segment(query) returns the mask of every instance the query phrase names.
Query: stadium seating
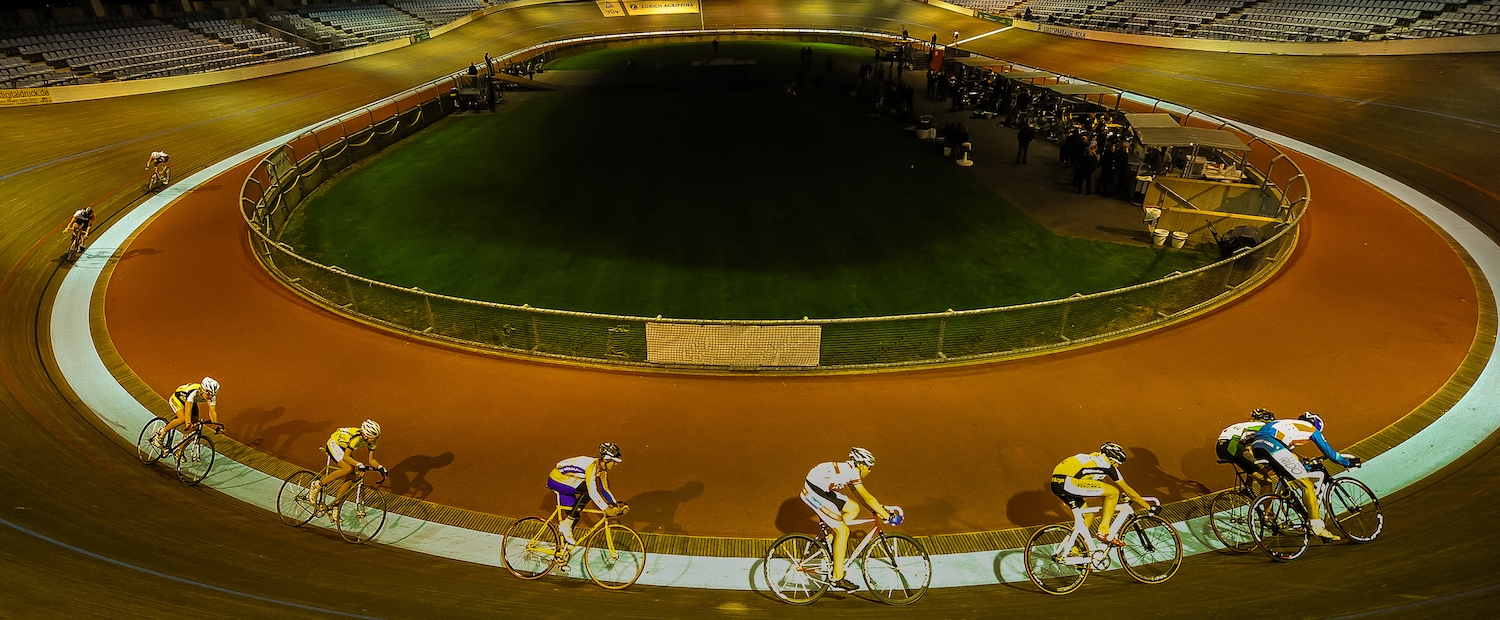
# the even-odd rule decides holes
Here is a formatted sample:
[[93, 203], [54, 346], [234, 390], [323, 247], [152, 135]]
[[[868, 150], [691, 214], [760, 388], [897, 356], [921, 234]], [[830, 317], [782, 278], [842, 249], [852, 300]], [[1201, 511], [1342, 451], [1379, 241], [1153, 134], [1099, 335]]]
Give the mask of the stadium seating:
[[294, 58], [315, 53], [311, 50], [293, 43], [288, 42], [228, 20], [217, 20], [191, 21], [185, 24], [189, 29], [214, 39], [264, 55], [278, 59]]
[[[57, 75], [40, 78], [49, 85], [79, 83], [80, 78], [109, 79], [131, 79], [193, 73], [265, 62], [269, 57], [233, 47], [191, 31], [155, 21], [118, 21], [46, 27], [4, 33], [0, 49], [33, 62], [42, 62], [71, 75]], [[22, 83], [37, 81], [33, 78]]]
[[1500, 0], [1017, 0], [950, 0], [954, 3], [998, 15], [1026, 17], [1041, 23], [1091, 29], [1153, 35], [1251, 41], [1325, 41], [1452, 36], [1475, 34], [1500, 34]]
[[[434, 26], [446, 24], [466, 15], [480, 10], [492, 4], [481, 0], [391, 0], [390, 4], [397, 9], [414, 16]], [[1009, 4], [1017, 3], [1022, 0], [1015, 0]]]
[[297, 6], [299, 13], [339, 30], [372, 43], [407, 37], [429, 31], [432, 25], [386, 5], [336, 5]]

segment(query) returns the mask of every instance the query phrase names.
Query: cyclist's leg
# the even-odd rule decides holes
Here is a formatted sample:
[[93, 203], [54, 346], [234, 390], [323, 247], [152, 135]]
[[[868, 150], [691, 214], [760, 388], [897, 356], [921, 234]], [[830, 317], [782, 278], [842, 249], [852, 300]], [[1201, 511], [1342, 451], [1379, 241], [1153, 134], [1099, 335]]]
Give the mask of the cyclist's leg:
[[567, 544], [572, 545], [578, 544], [571, 528], [580, 516], [583, 508], [587, 503], [587, 488], [586, 481], [576, 486], [555, 480], [548, 477], [548, 488], [555, 492], [559, 506], [565, 509], [559, 520], [559, 530]]
[[[168, 422], [168, 424], [158, 431], [154, 443], [160, 443], [167, 433], [178, 428], [186, 428], [191, 411], [174, 395], [169, 400], [169, 404], [176, 417]], [[196, 403], [192, 407], [196, 409]]]
[[1313, 534], [1333, 540], [1340, 538], [1327, 530], [1321, 517], [1315, 483], [1321, 477], [1320, 473], [1307, 470], [1298, 456], [1290, 450], [1278, 445], [1263, 441], [1258, 441], [1251, 445], [1255, 456], [1268, 461], [1273, 471], [1301, 491], [1303, 505], [1308, 515], [1308, 525]]
[[1084, 516], [1086, 526], [1095, 528], [1100, 538], [1107, 536], [1114, 510], [1119, 498], [1119, 491], [1112, 485], [1096, 480], [1065, 477], [1062, 482], [1062, 488], [1066, 494], [1080, 498], [1102, 498], [1103, 504], [1097, 523], [1088, 515]]
[[319, 486], [326, 486], [337, 480], [345, 479], [355, 470], [356, 463], [344, 448], [330, 439], [326, 447], [329, 454], [338, 467], [318, 481]]
[[825, 496], [804, 490], [799, 496], [807, 504], [834, 535], [832, 543], [832, 577], [835, 582], [844, 578], [844, 562], [849, 536], [849, 528], [846, 521], [857, 517], [859, 510], [858, 504], [834, 492]]

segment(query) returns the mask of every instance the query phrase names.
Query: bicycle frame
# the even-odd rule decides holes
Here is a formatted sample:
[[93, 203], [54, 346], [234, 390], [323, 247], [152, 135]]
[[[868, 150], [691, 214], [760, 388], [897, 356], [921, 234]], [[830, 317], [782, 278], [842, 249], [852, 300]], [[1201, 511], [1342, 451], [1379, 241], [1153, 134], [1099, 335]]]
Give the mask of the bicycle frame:
[[[600, 518], [581, 535], [574, 535], [574, 540], [580, 543], [570, 543], [563, 537], [562, 546], [557, 550], [553, 552], [555, 562], [566, 562], [577, 548], [582, 547], [581, 542], [589, 540], [596, 532], [606, 527], [614, 519], [602, 511], [591, 508], [583, 508], [579, 514], [597, 514]], [[563, 516], [568, 510], [558, 504], [544, 523], [552, 524], [560, 530], [560, 523]], [[619, 551], [614, 548], [614, 539], [605, 535], [606, 547], [611, 557], [618, 557]], [[544, 551], [539, 549], [528, 549], [532, 551]]]
[[[1103, 507], [1082, 507], [1073, 510], [1074, 520], [1072, 531], [1059, 547], [1065, 550], [1072, 550], [1081, 538], [1089, 554], [1078, 556], [1068, 556], [1063, 558], [1063, 563], [1069, 565], [1093, 564], [1095, 554], [1101, 551], [1106, 552], [1104, 559], [1108, 558], [1107, 553], [1111, 548], [1100, 548], [1101, 543], [1092, 535], [1083, 517], [1087, 514], [1101, 512]], [[1127, 502], [1117, 506], [1117, 513], [1109, 529], [1109, 538], [1117, 538], [1120, 530], [1135, 511], [1133, 507]]]
[[[855, 559], [859, 558], [872, 541], [879, 536], [881, 529], [877, 519], [858, 519], [846, 523], [849, 527], [873, 523], [876, 524], [868, 531], [861, 541], [846, 557], [843, 564], [846, 571], [853, 568]], [[829, 535], [831, 531], [826, 524], [820, 522], [820, 539], [828, 548], [830, 561], [832, 558], [832, 549]], [[831, 575], [831, 564], [826, 574]]]

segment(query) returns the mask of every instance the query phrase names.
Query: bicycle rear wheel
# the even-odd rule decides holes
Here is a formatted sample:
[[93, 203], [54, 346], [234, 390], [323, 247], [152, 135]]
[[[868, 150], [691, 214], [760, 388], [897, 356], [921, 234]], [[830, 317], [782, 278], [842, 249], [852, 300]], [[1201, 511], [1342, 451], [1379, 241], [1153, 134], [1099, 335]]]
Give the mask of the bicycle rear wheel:
[[294, 527], [300, 527], [312, 519], [315, 514], [316, 498], [310, 496], [309, 489], [311, 483], [317, 479], [317, 475], [310, 471], [302, 470], [287, 477], [277, 497], [277, 507], [280, 518], [284, 524]]
[[339, 519], [337, 526], [341, 537], [349, 543], [360, 544], [368, 542], [377, 536], [386, 521], [388, 497], [379, 490], [360, 484], [355, 486], [353, 495], [338, 505]]
[[504, 565], [513, 575], [524, 580], [532, 580], [537, 579], [551, 572], [555, 566], [555, 557], [561, 547], [560, 537], [555, 527], [548, 521], [537, 517], [527, 517], [516, 521], [507, 528], [502, 538], [501, 560]]
[[1257, 499], [1250, 508], [1251, 530], [1258, 546], [1275, 561], [1290, 561], [1298, 558], [1307, 550], [1309, 539], [1309, 531], [1306, 519], [1297, 506], [1293, 505], [1294, 500], [1277, 495], [1266, 495]]
[[215, 453], [211, 439], [199, 433], [194, 433], [184, 439], [184, 444], [177, 449], [177, 470], [180, 480], [189, 485], [195, 485], [202, 481], [210, 472], [213, 464]]
[[930, 559], [924, 548], [911, 535], [883, 532], [866, 550], [861, 563], [866, 585], [873, 596], [884, 603], [899, 606], [910, 605], [922, 597], [930, 585], [932, 571]]
[[138, 457], [141, 461], [148, 464], [154, 463], [163, 457], [163, 452], [150, 442], [157, 432], [168, 424], [168, 420], [158, 417], [148, 422], [143, 429], [137, 443]]
[[1074, 591], [1082, 585], [1092, 570], [1087, 545], [1081, 538], [1073, 536], [1072, 528], [1059, 525], [1050, 525], [1039, 530], [1030, 537], [1025, 548], [1024, 559], [1028, 576], [1034, 584], [1049, 594], [1064, 595]]
[[762, 571], [768, 588], [780, 600], [791, 605], [808, 605], [822, 597], [831, 586], [832, 563], [827, 549], [821, 542], [805, 534], [795, 533], [782, 536], [773, 543], [762, 564]]
[[1338, 478], [1333, 481], [1328, 493], [1326, 505], [1328, 516], [1342, 532], [1355, 542], [1362, 543], [1373, 541], [1383, 532], [1383, 516], [1378, 499], [1374, 493], [1368, 486], [1353, 478]]
[[612, 522], [606, 524], [586, 540], [582, 549], [584, 570], [598, 586], [611, 590], [621, 590], [633, 584], [643, 572], [646, 561], [646, 554], [643, 541], [635, 531], [624, 525]]
[[1142, 583], [1161, 583], [1173, 576], [1180, 566], [1183, 555], [1181, 539], [1174, 526], [1159, 516], [1147, 515], [1133, 518], [1121, 529], [1120, 538], [1127, 544], [1116, 551], [1128, 574]]
[[1216, 537], [1226, 549], [1239, 553], [1246, 553], [1255, 549], [1256, 542], [1250, 530], [1249, 508], [1254, 499], [1246, 490], [1237, 488], [1222, 492], [1213, 499], [1210, 510], [1210, 518], [1211, 526]]

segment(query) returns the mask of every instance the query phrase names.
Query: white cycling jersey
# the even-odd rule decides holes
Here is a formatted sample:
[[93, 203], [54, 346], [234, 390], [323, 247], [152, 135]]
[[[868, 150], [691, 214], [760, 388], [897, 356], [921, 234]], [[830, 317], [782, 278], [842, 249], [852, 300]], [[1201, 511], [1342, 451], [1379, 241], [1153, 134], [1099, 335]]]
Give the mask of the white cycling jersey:
[[169, 155], [165, 152], [161, 151], [156, 151], [151, 153], [149, 160], [150, 164], [157, 165], [168, 163], [169, 159]]
[[1247, 431], [1253, 428], [1257, 430], [1266, 423], [1258, 421], [1250, 421], [1232, 425], [1224, 429], [1219, 436], [1218, 440], [1227, 440], [1239, 438], [1242, 443], [1248, 443], [1250, 438], [1245, 436]]
[[825, 462], [814, 467], [807, 476], [807, 482], [818, 490], [842, 496], [845, 488], [851, 485], [861, 483], [861, 476], [854, 463], [849, 461], [841, 462]]

